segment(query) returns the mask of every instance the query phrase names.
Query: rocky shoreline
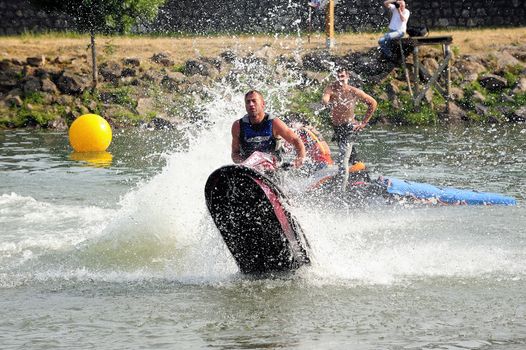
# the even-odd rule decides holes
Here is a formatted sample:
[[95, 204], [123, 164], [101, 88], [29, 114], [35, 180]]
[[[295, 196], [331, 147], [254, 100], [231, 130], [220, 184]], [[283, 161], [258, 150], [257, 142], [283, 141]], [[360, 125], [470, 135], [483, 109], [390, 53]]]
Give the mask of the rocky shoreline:
[[[400, 63], [386, 60], [374, 49], [337, 56], [323, 50], [313, 51], [287, 56], [277, 54], [271, 46], [266, 45], [248, 54], [240, 55], [233, 51], [226, 51], [216, 57], [198, 57], [178, 66], [170, 55], [162, 52], [153, 54], [147, 61], [132, 57], [119, 60], [107, 60], [99, 65], [99, 84], [96, 92], [91, 89], [91, 68], [86, 55], [48, 57], [38, 56], [22, 59], [5, 59], [0, 62], [0, 128], [32, 127], [56, 129], [66, 129], [75, 118], [85, 113], [95, 113], [104, 117], [115, 127], [135, 127], [168, 128], [186, 121], [207, 120], [206, 112], [200, 106], [210, 98], [210, 87], [220, 84], [244, 91], [244, 86], [254, 86], [253, 82], [264, 80], [270, 82], [291, 81], [284, 111], [298, 113], [308, 120], [320, 124], [326, 122], [326, 113], [318, 103], [324, 86], [329, 82], [335, 66], [343, 66], [352, 71], [352, 83], [359, 86], [378, 100], [379, 106], [373, 122], [408, 125], [425, 125], [443, 123], [507, 123], [524, 122], [526, 118], [526, 45], [503, 47], [495, 51], [477, 55], [454, 55], [451, 68], [452, 100], [446, 101], [437, 93], [428, 92], [422, 107], [417, 111], [413, 108], [405, 76]], [[420, 52], [425, 69], [431, 71], [437, 69], [441, 54], [438, 49], [428, 48]], [[411, 71], [412, 61], [409, 55], [408, 64]]]

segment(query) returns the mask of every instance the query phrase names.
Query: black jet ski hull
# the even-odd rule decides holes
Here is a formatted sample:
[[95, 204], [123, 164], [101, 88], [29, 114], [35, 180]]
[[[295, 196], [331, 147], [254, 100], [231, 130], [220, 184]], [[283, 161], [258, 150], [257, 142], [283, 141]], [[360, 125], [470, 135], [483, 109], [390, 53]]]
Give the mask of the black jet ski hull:
[[310, 262], [307, 251], [308, 244], [301, 228], [296, 220], [287, 209], [285, 204], [286, 198], [278, 187], [268, 178], [248, 167], [237, 165], [229, 165], [218, 169], [209, 176], [205, 188], [205, 194], [207, 206], [218, 229], [241, 271], [246, 274], [261, 274], [285, 271], [292, 271]]

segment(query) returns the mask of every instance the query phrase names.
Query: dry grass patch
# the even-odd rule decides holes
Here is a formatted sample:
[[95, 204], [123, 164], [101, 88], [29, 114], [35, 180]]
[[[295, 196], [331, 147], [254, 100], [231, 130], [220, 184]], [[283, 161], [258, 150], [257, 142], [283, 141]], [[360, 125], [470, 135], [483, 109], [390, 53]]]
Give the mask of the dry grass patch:
[[[289, 55], [317, 49], [323, 49], [325, 44], [325, 37], [323, 33], [313, 33], [309, 44], [306, 33], [300, 37], [292, 34], [288, 35], [254, 35], [228, 36], [224, 35], [210, 36], [160, 37], [138, 36], [114, 37], [101, 36], [97, 38], [98, 54], [101, 61], [127, 57], [150, 58], [154, 53], [163, 52], [169, 53], [177, 64], [181, 64], [191, 58], [202, 56], [213, 57], [226, 50], [233, 50], [242, 54], [256, 50], [265, 45], [270, 45], [279, 53]], [[28, 35], [8, 37], [0, 37], [0, 59], [7, 58], [17, 58], [22, 60], [30, 56], [44, 55], [48, 57], [63, 56], [72, 56], [81, 57], [89, 55], [89, 36], [67, 37], [57, 34], [48, 35]], [[462, 54], [482, 54], [508, 46], [522, 46], [526, 41], [526, 28], [508, 28], [502, 29], [432, 31], [430, 35], [452, 35], [454, 40], [453, 45], [457, 47]], [[368, 49], [376, 46], [381, 33], [342, 33], [336, 35], [336, 46], [333, 51], [337, 54], [343, 54], [351, 50], [356, 51]]]

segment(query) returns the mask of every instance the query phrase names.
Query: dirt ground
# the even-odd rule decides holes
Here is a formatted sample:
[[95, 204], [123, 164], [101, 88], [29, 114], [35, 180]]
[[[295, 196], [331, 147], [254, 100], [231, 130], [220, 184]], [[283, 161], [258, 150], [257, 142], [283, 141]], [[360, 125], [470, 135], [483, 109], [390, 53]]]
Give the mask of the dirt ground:
[[[265, 45], [269, 45], [278, 52], [289, 55], [317, 49], [323, 49], [325, 45], [325, 33], [313, 33], [310, 37], [310, 43], [307, 35], [298, 36], [294, 35], [220, 36], [155, 37], [139, 36], [111, 37], [97, 37], [98, 56], [101, 61], [129, 57], [136, 57], [142, 59], [150, 58], [154, 53], [163, 52], [169, 53], [176, 64], [182, 64], [188, 59], [201, 56], [212, 57], [228, 49], [243, 53], [256, 50]], [[81, 36], [54, 34], [36, 35], [27, 34], [22, 36], [0, 37], [0, 59], [11, 58], [17, 58], [24, 61], [26, 57], [44, 55], [48, 57], [65, 56], [65, 57], [89, 55], [89, 36]], [[526, 28], [521, 28], [437, 31], [431, 31], [430, 36], [453, 35], [453, 48], [461, 54], [472, 54], [483, 53], [489, 50], [494, 51], [507, 46], [517, 47], [523, 45], [526, 41]], [[351, 51], [359, 51], [376, 46], [380, 33], [344, 33], [336, 35], [336, 45], [333, 50], [335, 54], [342, 54]]]

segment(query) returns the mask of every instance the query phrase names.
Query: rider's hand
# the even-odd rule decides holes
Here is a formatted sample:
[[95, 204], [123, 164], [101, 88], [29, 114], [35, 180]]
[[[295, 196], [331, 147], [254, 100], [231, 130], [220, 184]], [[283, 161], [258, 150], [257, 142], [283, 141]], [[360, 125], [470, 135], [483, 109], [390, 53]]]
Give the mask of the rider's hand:
[[367, 123], [362, 122], [360, 123], [354, 124], [353, 129], [355, 131], [359, 131], [365, 128], [367, 124]]
[[303, 157], [297, 157], [294, 161], [294, 166], [297, 168], [301, 167], [303, 164], [305, 160], [305, 158]]

